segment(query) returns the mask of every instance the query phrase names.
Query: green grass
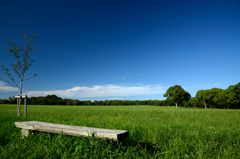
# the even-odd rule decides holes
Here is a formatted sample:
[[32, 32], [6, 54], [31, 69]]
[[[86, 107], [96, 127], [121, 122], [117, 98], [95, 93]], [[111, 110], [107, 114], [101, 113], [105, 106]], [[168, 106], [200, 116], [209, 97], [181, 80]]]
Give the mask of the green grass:
[[[17, 117], [17, 105], [0, 105], [0, 158], [239, 158], [240, 154], [240, 110], [195, 109], [168, 107], [144, 106], [50, 106], [28, 106], [28, 117], [24, 118], [24, 109], [21, 110], [21, 117]], [[21, 139], [21, 130], [15, 127], [14, 122], [19, 121], [33, 121], [31, 120], [62, 124], [112, 129], [129, 130], [129, 137], [121, 143], [117, 143], [110, 140], [100, 139], [93, 137], [85, 138], [63, 135], [65, 134], [55, 134], [40, 132], [23, 139]]]

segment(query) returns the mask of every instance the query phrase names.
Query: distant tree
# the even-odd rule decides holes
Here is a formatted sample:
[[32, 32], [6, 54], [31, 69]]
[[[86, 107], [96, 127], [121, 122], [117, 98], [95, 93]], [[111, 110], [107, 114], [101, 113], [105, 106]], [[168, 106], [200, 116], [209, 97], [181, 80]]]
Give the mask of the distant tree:
[[158, 100], [158, 106], [165, 106], [164, 100], [160, 100], [159, 102]]
[[11, 98], [11, 96], [7, 99], [9, 99], [9, 104], [16, 104], [17, 103], [17, 99], [13, 96]]
[[31, 103], [29, 104], [34, 105], [38, 105], [38, 104], [37, 100], [38, 101], [37, 97], [30, 97], [29, 99]]
[[192, 96], [179, 85], [174, 85], [176, 86], [169, 87], [165, 94], [164, 93], [163, 97], [167, 97], [167, 100], [171, 100], [174, 101], [174, 102], [176, 105], [177, 108], [179, 103], [180, 104], [184, 101], [188, 101], [191, 97]]
[[214, 99], [215, 96], [221, 91], [223, 90], [218, 88], [217, 88], [213, 88], [209, 90], [208, 91], [208, 95], [207, 93], [208, 99], [208, 101], [207, 99], [209, 106], [210, 104], [210, 108], [212, 108], [212, 106], [215, 106], [216, 108], [216, 104], [213, 99]]
[[118, 100], [118, 104], [121, 105], [132, 105], [132, 101], [126, 100]]
[[65, 105], [73, 105], [74, 104], [72, 99], [64, 99], [65, 101], [63, 102], [67, 104]]
[[75, 99], [74, 101], [73, 99], [73, 105], [81, 105], [81, 102], [80, 101]]
[[38, 97], [37, 100], [37, 105], [47, 105], [48, 103], [47, 102], [47, 98], [43, 97]]
[[110, 102], [112, 106], [114, 106], [118, 105], [118, 101], [116, 100], [111, 100]]
[[207, 103], [206, 103], [208, 100], [208, 90], [200, 90], [196, 93], [196, 97], [199, 98], [197, 99], [204, 103], [205, 109], [207, 109]]
[[[34, 61], [29, 57], [29, 53], [30, 51], [35, 49], [35, 48], [30, 46], [33, 44], [33, 40], [35, 36], [36, 35], [27, 36], [25, 32], [23, 38], [25, 41], [25, 49], [23, 49], [20, 45], [16, 46], [16, 45], [14, 42], [10, 41], [9, 44], [11, 47], [12, 48], [8, 48], [9, 53], [10, 53], [15, 57], [17, 61], [16, 64], [11, 64], [11, 68], [20, 79], [20, 86], [17, 84], [15, 80], [13, 75], [11, 74], [9, 69], [4, 66], [0, 65], [7, 76], [10, 78], [11, 82], [8, 80], [1, 78], [3, 80], [9, 84], [15, 86], [19, 89], [20, 93], [20, 96], [22, 96], [22, 90], [23, 86], [24, 76], [26, 72], [32, 64]], [[18, 117], [20, 114], [20, 106], [18, 109]], [[19, 100], [19, 107], [21, 102], [21, 97]], [[32, 77], [30, 77], [25, 80], [28, 80], [32, 78]], [[20, 54], [20, 51], [23, 51], [23, 54]], [[35, 76], [38, 74], [34, 74], [33, 77]]]
[[155, 105], [154, 101], [152, 100], [148, 100], [147, 103], [147, 105]]
[[147, 100], [143, 100], [142, 102], [141, 100], [141, 105], [147, 105], [148, 101]]
[[215, 96], [213, 99], [213, 101], [217, 106], [218, 108], [222, 108], [230, 105], [229, 104], [228, 102], [227, 104], [227, 95], [226, 90], [220, 90]]
[[107, 106], [112, 104], [111, 103], [109, 100], [108, 100], [106, 100], [102, 103]]
[[96, 106], [99, 105], [100, 105], [98, 101], [94, 100], [94, 102], [92, 104]]
[[[190, 107], [191, 105], [189, 101], [190, 100], [184, 100], [182, 103], [184, 107]], [[190, 97], [190, 99], [191, 99], [191, 98]]]
[[51, 94], [53, 95], [48, 95], [45, 97], [45, 101], [48, 102], [45, 104], [50, 105], [61, 105], [62, 103], [62, 98], [55, 96], [57, 95]]
[[190, 104], [195, 108], [195, 107], [200, 105], [198, 98], [194, 97], [191, 97], [189, 101]]
[[89, 100], [85, 100], [87, 101], [83, 101], [83, 105], [87, 106], [91, 106], [92, 104], [93, 103]]
[[9, 100], [5, 99], [4, 98], [1, 102], [3, 103], [1, 104], [9, 104]]
[[103, 102], [104, 101], [97, 101], [97, 103], [94, 103], [101, 106]]
[[67, 99], [65, 97], [62, 101], [62, 105], [66, 105]]
[[205, 107], [206, 110], [207, 106], [207, 103], [210, 107], [211, 109], [214, 104], [216, 107], [216, 104], [213, 99], [214, 99], [214, 98], [218, 92], [222, 91], [222, 89], [216, 88], [211, 88], [213, 89], [205, 90], [200, 90], [196, 93], [196, 97], [201, 101], [204, 103]]
[[154, 100], [154, 106], [160, 106], [160, 101], [158, 100]]
[[140, 101], [138, 100], [136, 100], [135, 103], [135, 105], [140, 105]]
[[230, 103], [228, 104], [233, 106], [232, 107], [236, 108], [240, 108], [240, 81], [238, 84], [234, 85], [230, 85], [226, 90], [227, 103]]
[[172, 99], [166, 98], [168, 99], [164, 100], [163, 106], [171, 106], [175, 105], [174, 101]]

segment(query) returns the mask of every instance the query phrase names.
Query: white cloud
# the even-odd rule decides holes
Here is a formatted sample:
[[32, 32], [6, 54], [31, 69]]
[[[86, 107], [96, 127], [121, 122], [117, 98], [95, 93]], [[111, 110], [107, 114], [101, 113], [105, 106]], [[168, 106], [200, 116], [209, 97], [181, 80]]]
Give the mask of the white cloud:
[[19, 91], [18, 88], [14, 87], [6, 86], [6, 84], [4, 82], [0, 81], [0, 92], [14, 92]]
[[220, 85], [220, 83], [215, 83], [215, 85]]
[[61, 97], [65, 97], [69, 98], [76, 97], [74, 98], [91, 97], [98, 97], [117, 96], [122, 96], [141, 95], [148, 95], [165, 93], [165, 88], [158, 84], [159, 85], [148, 85], [132, 86], [112, 85], [96, 85], [92, 87], [74, 87], [69, 89], [63, 90], [43, 91], [32, 91], [27, 93], [28, 96], [44, 96], [54, 94]]

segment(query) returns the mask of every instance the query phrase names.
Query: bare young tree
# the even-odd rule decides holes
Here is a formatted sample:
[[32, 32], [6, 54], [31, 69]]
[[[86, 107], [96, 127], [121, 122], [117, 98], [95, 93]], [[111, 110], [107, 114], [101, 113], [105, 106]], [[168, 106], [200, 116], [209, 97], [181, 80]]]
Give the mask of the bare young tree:
[[[1, 79], [7, 83], [11, 85], [15, 86], [19, 89], [20, 93], [20, 98], [18, 101], [18, 117], [20, 114], [20, 107], [21, 99], [22, 95], [23, 81], [31, 79], [33, 77], [37, 76], [37, 74], [35, 74], [32, 76], [25, 79], [24, 76], [26, 72], [32, 64], [34, 61], [29, 57], [29, 53], [30, 51], [35, 49], [35, 47], [31, 47], [32, 43], [33, 45], [33, 40], [35, 36], [35, 34], [30, 36], [27, 36], [25, 32], [23, 38], [25, 41], [25, 49], [22, 48], [21, 45], [16, 46], [16, 45], [14, 42], [10, 41], [9, 44], [11, 47], [12, 48], [8, 48], [8, 52], [12, 54], [16, 59], [18, 61], [14, 64], [11, 64], [11, 68], [20, 79], [20, 87], [16, 82], [14, 76], [10, 73], [10, 69], [9, 69], [4, 66], [0, 65], [2, 69], [5, 73], [10, 79], [10, 81], [2, 78]], [[24, 53], [20, 54], [21, 50]]]

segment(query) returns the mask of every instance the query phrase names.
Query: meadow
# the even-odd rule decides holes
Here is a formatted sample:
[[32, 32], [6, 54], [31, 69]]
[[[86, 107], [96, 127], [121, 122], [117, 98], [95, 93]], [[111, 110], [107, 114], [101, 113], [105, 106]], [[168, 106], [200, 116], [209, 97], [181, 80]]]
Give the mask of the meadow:
[[[0, 158], [240, 158], [240, 110], [208, 109], [178, 108], [165, 106], [52, 106], [32, 105], [28, 106], [28, 118], [24, 117], [23, 105], [21, 111], [21, 116], [17, 117], [17, 105], [1, 105], [0, 107]], [[21, 129], [15, 127], [14, 122], [19, 121], [33, 121], [31, 120], [62, 124], [91, 127], [102, 128], [125, 130], [129, 130], [129, 136], [121, 142], [115, 142], [110, 140], [93, 137], [86, 138], [41, 132], [38, 132], [23, 139], [21, 137]]]

